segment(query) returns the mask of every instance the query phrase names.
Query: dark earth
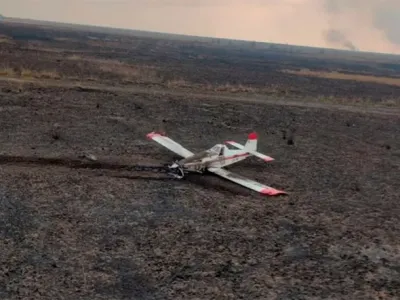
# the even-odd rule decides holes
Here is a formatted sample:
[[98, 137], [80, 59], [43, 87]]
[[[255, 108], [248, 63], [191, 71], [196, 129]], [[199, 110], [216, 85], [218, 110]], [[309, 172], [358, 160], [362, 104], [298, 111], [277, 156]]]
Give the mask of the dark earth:
[[[254, 52], [239, 51], [179, 42], [120, 36], [118, 42], [102, 42], [103, 36], [94, 45], [88, 37], [91, 33], [3, 23], [0, 28], [9, 41], [0, 43], [0, 64], [4, 69], [0, 84], [0, 299], [314, 299], [400, 299], [400, 116], [399, 111], [400, 87], [361, 82], [310, 78], [279, 73], [280, 64], [312, 68], [323, 59], [268, 52], [255, 59]], [[289, 193], [287, 196], [267, 197], [212, 175], [193, 175], [181, 180], [174, 180], [161, 173], [134, 170], [134, 166], [158, 166], [176, 159], [175, 155], [145, 136], [153, 130], [161, 130], [192, 151], [201, 151], [227, 139], [243, 143], [253, 129], [259, 134], [259, 151], [276, 158], [269, 164], [252, 157], [228, 169]], [[203, 89], [206, 84], [216, 85], [228, 83], [232, 86], [241, 84], [256, 88], [262, 86], [264, 96]], [[120, 60], [119, 68], [154, 68], [155, 72], [143, 79], [143, 73], [121, 73], [115, 67], [101, 73], [96, 67], [105, 62], [94, 59]], [[307, 99], [334, 95], [331, 100], [356, 97], [364, 105], [308, 105]], [[380, 102], [386, 97], [396, 99], [395, 106], [376, 108], [370, 101]], [[185, 79], [184, 86], [171, 85], [172, 80]], [[335, 69], [338, 62], [326, 60], [329, 69]], [[44, 76], [39, 73], [50, 69], [53, 75]], [[72, 53], [80, 56], [72, 60], [67, 58]], [[90, 162], [89, 156], [96, 156], [97, 162]], [[272, 91], [268, 88], [275, 84], [280, 87]]]

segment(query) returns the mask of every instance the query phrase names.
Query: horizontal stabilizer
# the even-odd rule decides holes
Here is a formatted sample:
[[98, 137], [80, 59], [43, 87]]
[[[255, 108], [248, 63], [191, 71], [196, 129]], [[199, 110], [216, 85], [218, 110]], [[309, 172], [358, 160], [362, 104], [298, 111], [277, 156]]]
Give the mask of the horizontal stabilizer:
[[259, 158], [267, 162], [273, 161], [275, 159], [271, 157], [263, 154], [259, 152], [251, 150], [246, 149], [245, 146], [242, 145], [234, 141], [226, 141], [225, 143], [229, 144], [239, 149], [246, 151], [250, 154]]

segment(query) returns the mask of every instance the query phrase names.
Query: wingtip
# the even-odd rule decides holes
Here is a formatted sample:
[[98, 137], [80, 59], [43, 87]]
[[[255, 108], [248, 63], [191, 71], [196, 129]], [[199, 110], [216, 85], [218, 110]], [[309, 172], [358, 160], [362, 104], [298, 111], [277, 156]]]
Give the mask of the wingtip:
[[275, 160], [275, 159], [271, 157], [267, 157], [263, 159], [265, 162], [270, 162]]
[[151, 132], [146, 135], [147, 137], [147, 138], [151, 139], [158, 136], [166, 136], [164, 132], [158, 132], [152, 131], [154, 132]]
[[284, 191], [279, 190], [272, 188], [264, 188], [259, 192], [262, 194], [270, 196], [285, 195], [287, 195], [288, 194]]
[[157, 136], [158, 136], [162, 135], [158, 133], [154, 131], [149, 133], [145, 136], [149, 139], [151, 139]]

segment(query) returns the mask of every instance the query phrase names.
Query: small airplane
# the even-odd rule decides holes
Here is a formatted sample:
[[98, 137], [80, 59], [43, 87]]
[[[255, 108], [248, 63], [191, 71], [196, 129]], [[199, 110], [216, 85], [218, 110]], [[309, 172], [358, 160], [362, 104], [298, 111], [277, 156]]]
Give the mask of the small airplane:
[[[257, 147], [258, 135], [254, 132], [250, 133], [244, 146], [233, 141], [227, 141], [223, 144], [217, 144], [210, 148], [195, 154], [185, 148], [162, 133], [152, 132], [147, 134], [147, 138], [155, 141], [183, 158], [167, 166], [171, 171], [171, 175], [179, 179], [183, 178], [186, 173], [199, 173], [210, 172], [248, 188], [266, 195], [272, 196], [286, 194], [286, 192], [267, 186], [237, 174], [231, 172], [223, 168], [243, 160], [251, 156], [255, 156], [267, 162], [273, 161], [274, 159], [261, 153], [257, 152]], [[238, 149], [229, 149], [225, 144], [232, 145]]]

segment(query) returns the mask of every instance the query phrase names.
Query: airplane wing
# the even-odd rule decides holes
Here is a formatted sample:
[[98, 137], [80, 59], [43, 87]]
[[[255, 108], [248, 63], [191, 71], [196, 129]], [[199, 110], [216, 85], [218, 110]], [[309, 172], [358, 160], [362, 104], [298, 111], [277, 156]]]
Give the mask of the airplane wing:
[[171, 151], [181, 156], [182, 157], [186, 158], [195, 154], [193, 153], [182, 146], [168, 137], [161, 134], [161, 133], [152, 132], [147, 134], [147, 138], [148, 138], [157, 142], [167, 148]]
[[225, 169], [221, 168], [208, 168], [208, 172], [209, 171], [224, 178], [243, 186], [266, 195], [273, 196], [283, 194], [287, 194], [286, 192], [279, 190], [273, 188], [262, 184], [252, 180], [245, 177], [231, 172]]

